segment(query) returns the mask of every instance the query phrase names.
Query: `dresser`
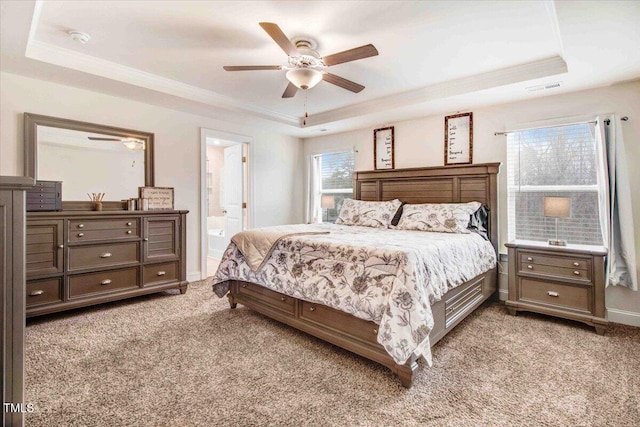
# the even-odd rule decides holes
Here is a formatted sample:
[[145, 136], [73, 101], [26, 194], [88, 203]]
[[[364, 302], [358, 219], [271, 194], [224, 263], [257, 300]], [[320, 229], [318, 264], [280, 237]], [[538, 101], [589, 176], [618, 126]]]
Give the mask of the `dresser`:
[[186, 271], [186, 216], [188, 211], [63, 211], [59, 212], [28, 212], [26, 224], [26, 317], [45, 314], [172, 289], [179, 289], [182, 294], [187, 290]]
[[505, 303], [511, 314], [515, 315], [517, 311], [530, 311], [575, 320], [593, 326], [597, 334], [604, 334], [609, 322], [605, 319], [605, 259], [607, 252], [604, 247], [583, 245], [551, 246], [545, 242], [523, 241], [515, 241], [507, 244], [508, 252], [508, 299]]

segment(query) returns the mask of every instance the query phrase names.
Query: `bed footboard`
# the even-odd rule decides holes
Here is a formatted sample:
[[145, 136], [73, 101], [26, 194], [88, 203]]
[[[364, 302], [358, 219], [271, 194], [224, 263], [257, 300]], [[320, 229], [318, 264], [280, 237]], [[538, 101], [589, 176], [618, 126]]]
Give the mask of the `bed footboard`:
[[[414, 374], [418, 367], [416, 355], [412, 356], [404, 365], [398, 365], [377, 341], [378, 325], [373, 322], [364, 320], [321, 304], [309, 302], [276, 292], [257, 284], [241, 281], [229, 281], [229, 289], [228, 297], [231, 308], [236, 308], [238, 303], [304, 332], [386, 366], [397, 375], [402, 385], [408, 389], [412, 386]], [[470, 313], [492, 295], [496, 289], [496, 273], [494, 269], [471, 280], [447, 293], [443, 299], [432, 306], [435, 324], [430, 336], [432, 346], [443, 337]]]

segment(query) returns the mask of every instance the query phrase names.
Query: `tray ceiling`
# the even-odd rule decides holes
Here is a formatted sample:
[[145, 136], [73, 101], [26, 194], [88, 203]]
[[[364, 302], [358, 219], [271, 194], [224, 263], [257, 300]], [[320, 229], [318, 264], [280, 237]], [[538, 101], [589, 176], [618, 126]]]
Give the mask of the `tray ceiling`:
[[[334, 131], [433, 113], [466, 109], [477, 105], [566, 92], [640, 77], [639, 2], [461, 1], [298, 1], [76, 1], [30, 2], [2, 2], [2, 70], [43, 78], [134, 98], [209, 115], [251, 116], [285, 132], [299, 136], [309, 136], [324, 128]], [[225, 72], [222, 65], [286, 65], [287, 57], [257, 23], [276, 22], [289, 38], [309, 36], [318, 42], [317, 52], [326, 55], [370, 43], [375, 45], [380, 55], [331, 67], [330, 72], [367, 86], [359, 95], [324, 82], [289, 99], [280, 98], [287, 84], [284, 71]], [[88, 33], [92, 37], [85, 45], [72, 40], [67, 33], [72, 29]], [[550, 90], [526, 90], [557, 82], [561, 87]], [[306, 103], [310, 116], [305, 127], [301, 122]]]

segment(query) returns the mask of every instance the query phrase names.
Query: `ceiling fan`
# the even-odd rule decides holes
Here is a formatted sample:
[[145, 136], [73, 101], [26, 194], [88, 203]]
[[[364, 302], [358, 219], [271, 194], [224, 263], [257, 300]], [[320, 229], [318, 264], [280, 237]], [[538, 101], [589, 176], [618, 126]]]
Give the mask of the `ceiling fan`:
[[114, 137], [110, 138], [100, 137], [93, 137], [89, 136], [87, 139], [97, 141], [113, 141], [122, 142], [125, 147], [132, 150], [141, 150], [145, 148], [145, 144], [143, 140], [138, 139], [129, 137]]
[[260, 22], [260, 25], [288, 56], [288, 66], [280, 66], [276, 65], [270, 66], [223, 66], [224, 70], [229, 71], [282, 70], [288, 70], [285, 77], [290, 81], [282, 96], [284, 98], [294, 97], [298, 89], [306, 90], [312, 88], [322, 80], [353, 92], [358, 93], [363, 90], [364, 86], [323, 70], [328, 67], [339, 64], [378, 55], [377, 49], [371, 44], [362, 46], [327, 56], [321, 57], [315, 50], [317, 43], [309, 38], [296, 38], [291, 41], [275, 23]]

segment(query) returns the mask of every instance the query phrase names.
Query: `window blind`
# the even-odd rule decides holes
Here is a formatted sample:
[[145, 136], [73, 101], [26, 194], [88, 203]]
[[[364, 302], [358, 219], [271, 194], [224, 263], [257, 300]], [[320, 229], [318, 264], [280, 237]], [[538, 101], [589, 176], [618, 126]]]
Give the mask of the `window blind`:
[[317, 196], [317, 206], [320, 206], [320, 196], [327, 195], [333, 196], [334, 204], [334, 208], [323, 208], [321, 217], [324, 222], [334, 222], [337, 218], [344, 199], [352, 197], [353, 189], [353, 183], [352, 178], [355, 165], [355, 157], [353, 149], [348, 151], [319, 154], [320, 161], [319, 171], [320, 177], [320, 192]]
[[543, 241], [555, 237], [555, 220], [543, 216], [543, 199], [548, 196], [567, 197], [571, 198], [571, 217], [558, 220], [558, 237], [571, 243], [602, 245], [598, 211], [598, 192], [596, 178], [596, 160], [594, 126], [591, 122], [576, 124], [510, 132], [507, 137], [507, 151], [509, 240], [520, 239]]

